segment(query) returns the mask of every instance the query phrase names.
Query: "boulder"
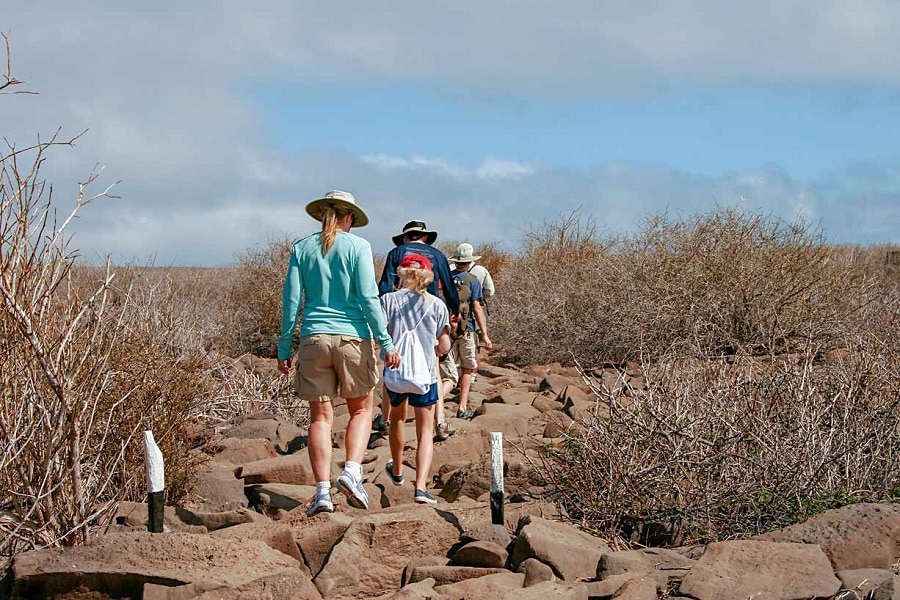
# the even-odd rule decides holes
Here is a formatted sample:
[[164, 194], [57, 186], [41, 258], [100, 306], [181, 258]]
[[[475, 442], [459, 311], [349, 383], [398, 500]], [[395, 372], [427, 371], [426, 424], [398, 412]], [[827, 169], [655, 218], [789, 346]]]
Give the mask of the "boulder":
[[261, 412], [240, 417], [234, 420], [231, 426], [222, 432], [224, 437], [245, 438], [249, 439], [260, 438], [269, 440], [278, 453], [285, 453], [297, 450], [305, 444], [305, 437], [302, 430], [292, 423], [270, 413]]
[[222, 439], [217, 445], [217, 449], [213, 456], [213, 460], [217, 462], [225, 462], [237, 465], [242, 465], [246, 463], [276, 457], [277, 453], [271, 441], [261, 438], [245, 439], [233, 437]]
[[45, 598], [71, 591], [80, 586], [117, 597], [141, 598], [144, 583], [172, 586], [200, 583], [222, 587], [238, 587], [263, 577], [276, 575], [305, 576], [296, 560], [258, 540], [217, 538], [212, 536], [174, 533], [169, 534], [128, 533], [100, 536], [84, 547], [52, 548], [19, 554], [13, 561], [13, 598]]
[[527, 588], [542, 582], [557, 580], [551, 567], [535, 558], [529, 558], [522, 562], [518, 565], [517, 572], [524, 573], [526, 576], [523, 586]]
[[900, 504], [870, 504], [866, 503], [847, 506], [839, 509], [830, 510], [815, 516], [802, 523], [758, 536], [754, 539], [776, 542], [793, 542], [820, 545], [837, 570], [869, 568], [890, 569], [900, 555]]
[[[460, 495], [475, 499], [490, 491], [491, 473], [491, 461], [490, 456], [486, 455], [479, 460], [471, 463], [457, 470], [446, 482], [439, 495], [449, 502], [454, 502]], [[504, 484], [505, 492], [508, 496], [525, 491], [532, 485], [530, 466], [523, 462], [522, 457], [512, 454], [506, 454], [504, 462]]]
[[476, 411], [476, 417], [471, 421], [460, 421], [457, 426], [457, 431], [502, 432], [507, 437], [516, 437], [522, 435], [530, 435], [534, 428], [530, 426], [530, 420], [540, 416], [540, 412], [529, 404], [525, 405], [489, 404], [482, 404]]
[[487, 575], [474, 579], [468, 579], [452, 584], [435, 586], [435, 591], [443, 596], [448, 600], [465, 600], [477, 598], [503, 598], [510, 592], [521, 593], [524, 581], [524, 574], [507, 572]]
[[507, 551], [502, 547], [495, 543], [488, 541], [473, 541], [464, 545], [455, 552], [451, 558], [451, 564], [455, 565], [490, 568], [505, 568], [508, 557]]
[[680, 578], [684, 576], [696, 562], [673, 550], [662, 548], [648, 548], [639, 550], [611, 552], [603, 556], [598, 566], [597, 575], [598, 579], [606, 579], [614, 575], [627, 574], [638, 577], [652, 573], [656, 580], [661, 582], [659, 587], [664, 587], [668, 576]]
[[572, 378], [566, 376], [553, 373], [548, 373], [541, 381], [539, 385], [539, 392], [550, 391], [559, 394], [569, 385], [575, 385], [576, 381]]
[[[141, 528], [146, 530], [149, 516], [147, 503], [120, 501], [117, 505], [113, 521], [115, 525], [133, 528]], [[181, 521], [175, 506], [164, 506], [164, 527], [172, 532], [195, 533], [206, 533], [207, 529], [201, 525], [191, 525]]]
[[483, 376], [490, 379], [494, 379], [500, 377], [519, 378], [532, 376], [531, 374], [522, 372], [518, 370], [506, 367], [491, 365], [483, 362], [479, 364], [478, 373], [479, 377]]
[[[247, 463], [240, 468], [239, 473], [245, 485], [268, 483], [281, 483], [295, 485], [307, 485], [315, 486], [316, 482], [311, 466], [309, 457], [307, 452], [300, 452], [296, 454], [286, 455]], [[333, 462], [332, 473], [334, 481], [340, 473]]]
[[268, 514], [279, 510], [290, 511], [301, 506], [306, 506], [315, 494], [315, 486], [274, 483], [266, 483], [246, 486], [245, 493], [254, 508], [261, 509]]
[[570, 526], [540, 518], [527, 516], [520, 519], [511, 564], [515, 567], [529, 558], [536, 558], [552, 568], [556, 576], [563, 580], [588, 579], [595, 577], [600, 560], [603, 555], [610, 552], [609, 546], [602, 541]]
[[679, 589], [680, 593], [701, 600], [720, 600], [751, 597], [769, 600], [794, 600], [831, 597], [841, 588], [840, 582], [835, 576], [828, 558], [819, 546], [810, 544], [783, 543], [754, 540], [743, 540], [711, 543], [703, 555], [683, 580]]
[[321, 594], [326, 597], [350, 595], [372, 597], [399, 588], [403, 569], [415, 556], [445, 555], [458, 540], [460, 530], [445, 519], [432, 507], [424, 506], [414, 508], [404, 507], [390, 508], [378, 513], [361, 515], [353, 521], [333, 548], [324, 567], [315, 579], [315, 583]]
[[441, 598], [433, 589], [435, 582], [433, 579], [426, 579], [421, 581], [405, 586], [393, 594], [389, 593], [381, 597], [393, 600], [438, 600]]
[[537, 395], [532, 402], [533, 407], [542, 413], [553, 411], [559, 411], [563, 410], [564, 406], [563, 404], [543, 395]]
[[235, 466], [212, 463], [208, 463], [197, 470], [191, 506], [203, 512], [219, 512], [248, 507], [248, 500], [244, 493], [244, 482], [235, 476]]
[[460, 542], [467, 543], [477, 541], [485, 541], [492, 542], [502, 548], [507, 548], [512, 540], [511, 536], [505, 526], [491, 523], [486, 523], [473, 528], [464, 530], [460, 537]]

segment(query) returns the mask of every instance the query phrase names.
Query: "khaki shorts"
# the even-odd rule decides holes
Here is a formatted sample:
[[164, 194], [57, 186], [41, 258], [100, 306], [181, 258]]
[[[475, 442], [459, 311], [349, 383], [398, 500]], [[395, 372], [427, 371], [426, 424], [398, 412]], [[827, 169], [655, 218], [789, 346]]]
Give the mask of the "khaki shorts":
[[316, 334], [300, 338], [294, 384], [294, 388], [301, 398], [311, 402], [326, 402], [335, 397], [348, 398], [356, 398], [365, 396], [373, 390], [377, 382], [376, 360], [373, 340], [344, 335]]
[[475, 332], [467, 331], [464, 335], [453, 342], [452, 349], [452, 353], [461, 368], [465, 370], [476, 371], [478, 367], [477, 356], [477, 338]]
[[450, 381], [454, 386], [459, 382], [459, 377], [454, 355], [451, 349], [445, 360], [439, 362], [439, 373], [441, 381]]

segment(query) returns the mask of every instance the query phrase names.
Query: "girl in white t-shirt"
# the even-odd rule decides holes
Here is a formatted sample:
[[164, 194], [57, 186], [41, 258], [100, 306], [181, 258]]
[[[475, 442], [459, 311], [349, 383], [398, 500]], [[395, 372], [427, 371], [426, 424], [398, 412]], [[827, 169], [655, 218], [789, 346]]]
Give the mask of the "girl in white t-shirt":
[[[407, 254], [402, 260], [398, 273], [402, 287], [396, 291], [382, 296], [381, 303], [387, 317], [387, 327], [392, 339], [397, 340], [407, 332], [416, 336], [425, 352], [433, 378], [428, 391], [422, 394], [388, 392], [391, 406], [389, 437], [392, 459], [386, 464], [386, 471], [395, 485], [402, 485], [404, 481], [402, 459], [404, 444], [404, 428], [407, 405], [414, 407], [417, 439], [416, 474], [414, 497], [415, 502], [435, 504], [436, 500], [427, 489], [433, 454], [433, 435], [434, 413], [438, 390], [436, 355], [448, 352], [451, 344], [450, 335], [449, 313], [445, 304], [427, 293], [427, 287], [434, 279], [432, 267], [428, 258], [418, 254]], [[401, 362], [409, 357], [400, 356]]]

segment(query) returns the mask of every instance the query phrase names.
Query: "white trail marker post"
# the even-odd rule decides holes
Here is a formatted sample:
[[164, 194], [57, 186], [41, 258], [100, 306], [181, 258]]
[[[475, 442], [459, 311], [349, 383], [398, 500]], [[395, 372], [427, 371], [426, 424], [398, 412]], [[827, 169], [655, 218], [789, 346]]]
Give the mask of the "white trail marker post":
[[502, 432], [491, 432], [490, 437], [491, 459], [491, 476], [490, 501], [492, 524], [504, 524], [504, 483], [503, 478], [504, 470], [503, 447], [503, 436]]
[[144, 430], [145, 462], [148, 496], [148, 531], [155, 533], [163, 533], [163, 526], [165, 495], [164, 463], [162, 454], [154, 439], [152, 431]]

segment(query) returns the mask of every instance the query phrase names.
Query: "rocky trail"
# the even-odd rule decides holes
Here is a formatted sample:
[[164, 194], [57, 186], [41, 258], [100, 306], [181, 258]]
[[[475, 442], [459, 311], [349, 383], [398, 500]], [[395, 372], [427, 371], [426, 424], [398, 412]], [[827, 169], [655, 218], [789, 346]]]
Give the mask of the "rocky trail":
[[[673, 549], [622, 550], [560, 521], [558, 510], [533, 472], [534, 445], [551, 443], [597, 405], [591, 390], [575, 370], [552, 365], [522, 369], [484, 365], [480, 370], [469, 401], [478, 409], [472, 421], [450, 418], [453, 436], [435, 445], [433, 477], [437, 506], [414, 504], [412, 483], [415, 466], [415, 425], [406, 423], [405, 485], [394, 486], [384, 468], [390, 457], [387, 439], [373, 431], [363, 467], [372, 507], [367, 511], [351, 507], [336, 493], [336, 512], [306, 517], [306, 506], [315, 490], [302, 429], [269, 414], [250, 415], [216, 429], [213, 454], [201, 473], [194, 503], [165, 508], [166, 534], [148, 534], [146, 504], [121, 503], [112, 525], [87, 546], [27, 552], [16, 557], [4, 586], [11, 598], [130, 598], [134, 600], [350, 598], [449, 599], [477, 598], [654, 600], [658, 598], [731, 599], [900, 599], [900, 505], [859, 504], [824, 513], [806, 522], [752, 539]], [[505, 525], [491, 525], [489, 432], [505, 434]], [[605, 385], [641, 390], [642, 375], [630, 367], [596, 374]], [[336, 404], [333, 481], [339, 474], [347, 411]], [[269, 369], [273, 366], [260, 359], [247, 362], [250, 368]], [[456, 405], [448, 401], [447, 414], [456, 414]]]

